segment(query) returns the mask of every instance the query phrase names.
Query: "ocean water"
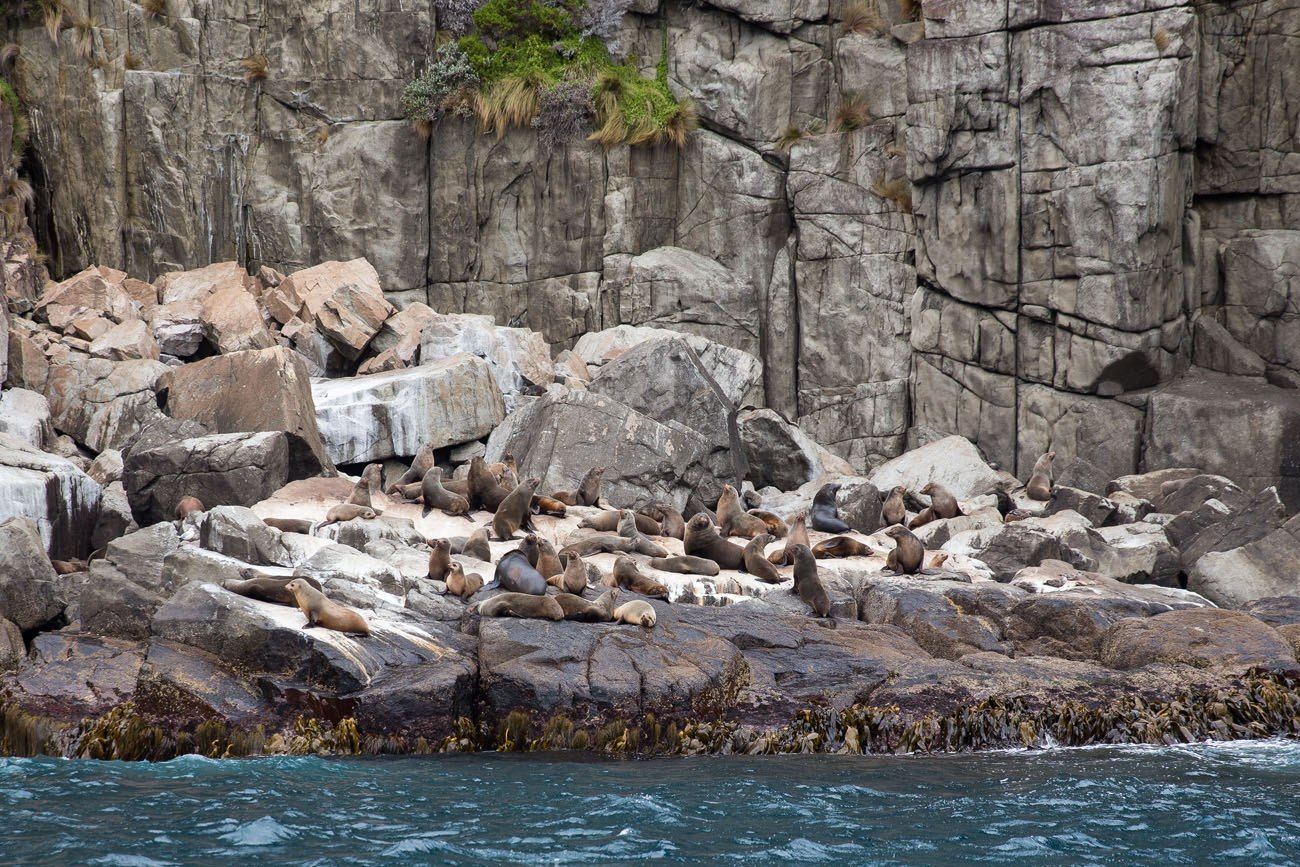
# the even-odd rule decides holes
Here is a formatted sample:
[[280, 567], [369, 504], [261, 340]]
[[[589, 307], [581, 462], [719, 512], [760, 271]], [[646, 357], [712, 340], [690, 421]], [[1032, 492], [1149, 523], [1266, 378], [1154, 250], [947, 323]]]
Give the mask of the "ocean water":
[[644, 858], [673, 863], [801, 864], [1151, 864], [1278, 865], [1300, 863], [1300, 743], [1265, 741], [1169, 748], [1092, 748], [930, 757], [773, 757], [600, 761], [561, 756], [486, 755], [390, 759], [279, 758], [224, 761], [187, 758], [156, 764], [29, 759], [0, 759], [0, 863], [30, 865], [424, 864], [607, 863]]

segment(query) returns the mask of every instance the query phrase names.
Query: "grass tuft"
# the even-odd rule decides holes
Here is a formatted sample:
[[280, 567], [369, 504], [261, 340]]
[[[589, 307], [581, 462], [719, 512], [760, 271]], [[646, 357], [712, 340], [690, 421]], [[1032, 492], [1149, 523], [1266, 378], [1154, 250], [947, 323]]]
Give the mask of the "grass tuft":
[[887, 180], [881, 177], [873, 184], [871, 191], [877, 196], [883, 199], [894, 202], [905, 213], [912, 213], [912, 199], [911, 184], [907, 178], [898, 178], [891, 180]]
[[268, 75], [268, 59], [263, 55], [254, 55], [242, 59], [239, 64], [243, 71], [243, 79], [245, 83], [251, 84], [265, 80]]
[[167, 0], [139, 0], [139, 4], [146, 17], [154, 19], [163, 19], [168, 17], [168, 11]]
[[867, 101], [860, 97], [851, 97], [840, 103], [833, 118], [833, 125], [838, 132], [850, 132], [861, 128], [870, 123], [871, 117]]
[[1172, 42], [1173, 38], [1172, 34], [1166, 28], [1158, 28], [1153, 35], [1153, 41], [1158, 51], [1162, 54], [1166, 51]]
[[880, 13], [876, 0], [864, 0], [850, 4], [844, 9], [841, 22], [845, 32], [861, 35], [879, 35], [885, 33], [888, 28]]

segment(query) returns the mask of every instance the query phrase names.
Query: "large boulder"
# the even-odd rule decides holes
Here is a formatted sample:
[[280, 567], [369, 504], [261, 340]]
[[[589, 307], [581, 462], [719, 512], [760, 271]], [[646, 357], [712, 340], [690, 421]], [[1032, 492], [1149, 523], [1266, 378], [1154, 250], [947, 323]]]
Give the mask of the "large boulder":
[[998, 482], [1009, 477], [987, 465], [975, 446], [966, 438], [959, 436], [948, 436], [914, 449], [877, 467], [868, 477], [879, 490], [887, 491], [900, 484], [915, 493], [930, 482], [940, 483], [959, 499], [965, 499], [986, 493]]
[[409, 369], [338, 379], [316, 381], [312, 387], [318, 423], [331, 457], [339, 465], [413, 455], [424, 445], [439, 448], [478, 439], [490, 433], [505, 416], [505, 405], [488, 363], [474, 356], [462, 354]]
[[70, 353], [64, 362], [55, 364], [50, 368], [45, 394], [48, 401], [54, 426], [94, 452], [110, 448], [121, 449], [147, 424], [161, 416], [155, 391], [169, 367], [156, 360], [145, 359], [116, 362], [101, 358], [94, 358], [78, 353]]
[[143, 320], [131, 319], [114, 326], [94, 338], [89, 347], [89, 354], [94, 357], [117, 361], [137, 360], [141, 359], [158, 360], [161, 352], [150, 328]]
[[48, 285], [36, 307], [37, 314], [45, 317], [55, 328], [60, 328], [76, 319], [87, 316], [102, 315], [116, 323], [138, 317], [141, 307], [122, 286], [127, 275], [114, 269], [92, 266], [59, 283]]
[[173, 271], [162, 274], [154, 283], [159, 303], [165, 305], [181, 302], [203, 303], [209, 296], [232, 287], [255, 293], [257, 286], [256, 278], [250, 276], [242, 265], [234, 261], [225, 261], [186, 271]]
[[358, 359], [389, 316], [395, 312], [384, 296], [378, 273], [366, 259], [360, 258], [345, 262], [329, 261], [292, 273], [277, 286], [266, 289], [262, 299], [272, 315], [283, 325], [297, 318], [323, 335], [348, 359]]
[[669, 329], [620, 325], [602, 331], [584, 333], [576, 343], [572, 352], [584, 363], [594, 370], [613, 361], [633, 347], [649, 340], [683, 338], [694, 349], [702, 364], [732, 403], [738, 405], [762, 402], [763, 365], [758, 358], [748, 352], [725, 345], [695, 334], [684, 334]]
[[465, 353], [486, 360], [502, 393], [508, 395], [517, 394], [530, 384], [544, 387], [555, 380], [549, 345], [542, 334], [528, 329], [497, 326], [491, 316], [471, 314], [434, 314], [425, 321], [420, 336], [420, 362], [424, 365]]
[[1300, 594], [1300, 516], [1296, 516], [1261, 538], [1230, 550], [1205, 553], [1196, 560], [1188, 575], [1188, 587], [1222, 606], [1237, 608], [1259, 598], [1282, 595]]
[[123, 480], [135, 519], [143, 525], [172, 518], [177, 504], [184, 496], [195, 496], [208, 508], [224, 505], [249, 506], [268, 497], [288, 482], [300, 477], [291, 473], [289, 440], [284, 433], [250, 432], [212, 435], [170, 442], [150, 449], [132, 451], [125, 461]]
[[758, 488], [772, 486], [784, 491], [793, 490], [806, 483], [824, 478], [852, 475], [854, 470], [845, 460], [819, 445], [800, 426], [790, 423], [772, 409], [758, 408], [742, 410], [736, 419], [749, 466], [748, 480]]
[[1296, 657], [1289, 643], [1269, 626], [1247, 614], [1210, 608], [1167, 612], [1144, 620], [1129, 619], [1118, 622], [1109, 629], [1102, 642], [1101, 661], [1110, 668], [1126, 670], [1156, 663], [1180, 663], [1240, 670], [1255, 666], [1295, 666]]
[[23, 388], [11, 388], [0, 393], [0, 433], [8, 434], [26, 443], [36, 449], [40, 449], [55, 436], [48, 402], [43, 394]]
[[201, 423], [214, 433], [237, 433], [257, 431], [284, 432], [290, 439], [290, 473], [297, 478], [322, 472], [333, 475], [334, 469], [318, 428], [310, 380], [303, 362], [293, 351], [282, 346], [268, 349], [243, 351], [209, 358], [171, 370], [159, 383], [159, 397], [170, 417]]
[[47, 624], [63, 611], [64, 601], [60, 596], [57, 576], [46, 555], [39, 530], [31, 520], [24, 518], [11, 518], [0, 523], [0, 613], [25, 633]]
[[33, 522], [48, 554], [56, 558], [83, 557], [90, 553], [91, 531], [96, 523], [102, 492], [99, 485], [67, 459], [37, 450], [25, 442], [0, 432], [0, 521], [21, 517]]
[[234, 282], [228, 282], [218, 288], [203, 300], [200, 315], [204, 334], [209, 344], [220, 353], [264, 349], [275, 346], [275, 339], [263, 320], [263, 314], [255, 296], [244, 286]]

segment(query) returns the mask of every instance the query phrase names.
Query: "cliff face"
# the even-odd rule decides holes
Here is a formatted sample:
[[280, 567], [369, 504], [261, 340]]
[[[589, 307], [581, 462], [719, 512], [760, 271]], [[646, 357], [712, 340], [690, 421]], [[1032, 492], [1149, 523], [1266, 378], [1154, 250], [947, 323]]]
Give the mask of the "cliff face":
[[[513, 130], [500, 140], [448, 117], [424, 140], [400, 117], [398, 94], [434, 49], [434, 4], [382, 0], [173, 0], [160, 18], [130, 0], [75, 0], [76, 15], [94, 18], [92, 61], [80, 59], [71, 29], [56, 44], [39, 27], [21, 29], [20, 87], [30, 106], [41, 240], [59, 277], [96, 262], [143, 277], [228, 259], [290, 271], [327, 259], [369, 258], [393, 302], [426, 301], [438, 310], [488, 313], [561, 342], [623, 322], [699, 332], [764, 358], [766, 400], [859, 467], [936, 431], [961, 433], [1021, 476], [1044, 449], [1088, 458], [1111, 476], [1180, 463], [1281, 485], [1290, 501], [1300, 500], [1300, 470], [1288, 444], [1300, 428], [1300, 400], [1280, 387], [1300, 382], [1300, 39], [1300, 5], [1291, 0], [1198, 4], [1160, 0], [975, 3], [925, 0], [917, 23], [884, 0], [882, 32], [848, 33], [839, 0], [636, 0], [623, 39], [648, 70], [658, 60], [666, 29], [671, 88], [694, 98], [703, 124], [683, 150], [570, 145], [543, 152], [531, 131]], [[266, 79], [246, 82], [242, 59], [266, 57]]]

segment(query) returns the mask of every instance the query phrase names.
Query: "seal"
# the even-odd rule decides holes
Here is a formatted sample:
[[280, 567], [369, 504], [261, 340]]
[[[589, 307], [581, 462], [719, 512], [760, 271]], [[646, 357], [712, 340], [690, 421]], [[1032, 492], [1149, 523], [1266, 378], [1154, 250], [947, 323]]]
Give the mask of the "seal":
[[287, 585], [293, 580], [303, 581], [317, 591], [323, 591], [322, 587], [316, 579], [304, 576], [296, 579], [256, 576], [243, 580], [227, 579], [220, 582], [223, 588], [238, 595], [270, 603], [296, 607], [298, 603], [293, 593], [287, 589]]
[[503, 487], [488, 470], [481, 456], [477, 456], [472, 459], [467, 479], [467, 499], [472, 507], [482, 508], [494, 513], [512, 491]]
[[829, 483], [818, 490], [813, 502], [809, 518], [809, 523], [813, 529], [818, 531], [839, 534], [850, 532], [851, 528], [839, 517], [836, 496], [840, 488], [840, 483]]
[[449, 491], [442, 486], [442, 469], [433, 466], [425, 475], [420, 486], [420, 493], [423, 504], [422, 516], [426, 516], [435, 508], [451, 516], [461, 516], [470, 514], [469, 501], [464, 497]]
[[687, 522], [690, 518], [702, 513], [707, 515], [710, 522], [716, 525], [718, 521], [717, 515], [703, 503], [697, 495], [693, 493], [688, 496], [685, 508], [682, 513]]
[[418, 484], [430, 468], [434, 467], [434, 454], [431, 445], [425, 444], [418, 449], [409, 468], [395, 481], [388, 488], [386, 493], [392, 494], [410, 484]]
[[371, 463], [366, 466], [345, 502], [374, 509], [378, 512], [371, 500], [372, 493], [378, 491], [382, 480], [382, 465], [378, 463]]
[[571, 543], [562, 548], [559, 553], [561, 558], [568, 556], [589, 556], [599, 553], [624, 553], [634, 551], [636, 546], [634, 541], [611, 533], [596, 533]]
[[568, 594], [581, 596], [588, 584], [586, 563], [576, 555], [571, 555], [562, 573], [550, 576], [546, 579], [548, 584], [555, 587]]
[[626, 602], [614, 609], [613, 614], [614, 621], [645, 628], [653, 628], [658, 620], [654, 607], [644, 600], [637, 599]]
[[488, 535], [486, 528], [480, 528], [468, 537], [454, 537], [449, 540], [451, 553], [472, 557], [481, 561], [490, 563], [492, 559]]
[[564, 619], [581, 622], [610, 622], [613, 617], [618, 590], [611, 589], [593, 601], [587, 600], [579, 595], [563, 592], [557, 594], [553, 597], [564, 611]]
[[793, 592], [797, 593], [803, 601], [811, 607], [818, 617], [825, 617], [829, 615], [831, 608], [829, 597], [819, 577], [816, 561], [810, 549], [804, 545], [796, 545], [794, 549], [794, 581]]
[[61, 576], [74, 574], [88, 570], [88, 564], [78, 559], [64, 560], [51, 559], [50, 563], [57, 575]]
[[935, 518], [942, 519], [954, 518], [963, 514], [957, 500], [947, 488], [936, 482], [931, 482], [921, 489], [921, 493], [931, 496], [931, 509]]
[[310, 535], [314, 522], [308, 519], [296, 518], [271, 517], [262, 519], [266, 525], [284, 532]]
[[663, 558], [654, 558], [649, 561], [649, 567], [663, 571], [684, 574], [692, 574], [708, 576], [712, 577], [718, 575], [720, 571], [718, 564], [711, 560], [693, 556], [674, 556]]
[[534, 513], [547, 515], [557, 517], [565, 517], [567, 514], [567, 508], [565, 504], [550, 497], [535, 495], [532, 499], [531, 508]]
[[427, 574], [429, 579], [437, 581], [445, 581], [451, 569], [450, 546], [449, 539], [437, 539], [432, 542], [432, 550], [429, 557]]
[[786, 538], [786, 544], [783, 548], [768, 555], [769, 562], [776, 566], [786, 566], [793, 565], [793, 547], [800, 544], [808, 546], [810, 542], [806, 526], [807, 513], [802, 512], [796, 515], [790, 526], [790, 530]]
[[1026, 494], [1032, 499], [1045, 502], [1051, 499], [1052, 493], [1052, 474], [1053, 462], [1056, 455], [1055, 451], [1048, 451], [1037, 459], [1026, 487]]
[[767, 528], [766, 532], [774, 537], [774, 540], [785, 538], [789, 531], [788, 525], [776, 514], [766, 510], [755, 508], [748, 510], [748, 514], [761, 520], [765, 523]]
[[485, 585], [483, 578], [477, 573], [465, 573], [463, 567], [459, 562], [453, 561], [449, 572], [446, 578], [447, 593], [460, 597], [463, 600], [467, 600]]
[[751, 538], [767, 532], [767, 525], [762, 519], [754, 517], [743, 510], [736, 490], [730, 484], [724, 484], [718, 503], [717, 514], [722, 537], [735, 536]]
[[[622, 517], [622, 510], [606, 510], [593, 517], [585, 518], [579, 523], [579, 527], [606, 532], [617, 531]], [[646, 535], [657, 536], [664, 535], [661, 526], [652, 518], [639, 513], [634, 513], [634, 519], [638, 530]]]
[[998, 512], [1005, 521], [1009, 513], [1016, 508], [1015, 503], [1006, 487], [1005, 483], [994, 484], [988, 492], [996, 498]]
[[292, 594], [297, 605], [308, 620], [303, 629], [320, 626], [334, 631], [364, 635], [371, 635], [370, 628], [362, 615], [354, 610], [334, 602], [323, 593], [299, 577], [286, 582], [285, 589]]
[[505, 592], [471, 606], [470, 613], [477, 613], [484, 617], [513, 617], [529, 619], [545, 619], [555, 621], [563, 620], [565, 616], [564, 609], [553, 597], [542, 596], [512, 592]]
[[531, 500], [541, 479], [534, 477], [526, 480], [514, 489], [498, 506], [492, 522], [493, 529], [499, 540], [504, 541], [514, 538], [514, 534], [518, 529], [534, 530], [531, 520]]
[[724, 569], [741, 569], [744, 563], [744, 549], [727, 541], [720, 536], [706, 514], [700, 513], [695, 515], [687, 522], [683, 547], [686, 554], [711, 560]]
[[603, 466], [598, 466], [590, 469], [584, 476], [576, 491], [557, 491], [552, 496], [557, 500], [571, 506], [581, 506], [592, 507], [598, 505], [603, 474], [608, 468]]
[[535, 534], [529, 534], [517, 548], [524, 553], [530, 563], [545, 579], [549, 579], [564, 572], [564, 567], [550, 542]]
[[488, 588], [499, 586], [506, 591], [540, 596], [545, 594], [547, 584], [544, 578], [529, 562], [525, 554], [517, 549], [506, 553], [497, 564], [495, 581]]
[[[671, 504], [663, 502], [657, 502], [649, 505], [639, 512], [644, 516], [659, 523], [661, 532], [648, 534], [684, 539], [685, 521], [682, 515]], [[642, 532], [649, 532], [643, 528]]]
[[653, 557], [669, 557], [669, 551], [661, 545], [652, 540], [637, 529], [634, 513], [630, 510], [621, 510], [617, 533], [624, 538], [631, 539], [635, 544], [634, 550], [638, 553]]
[[[445, 489], [452, 493], [469, 499], [469, 484], [467, 479], [449, 479], [445, 477], [440, 481]], [[473, 503], [471, 500], [471, 509], [473, 509]]]
[[322, 527], [335, 523], [343, 522], [359, 518], [369, 520], [377, 517], [377, 513], [372, 508], [348, 503], [333, 506], [327, 513], [325, 520], [317, 526]]
[[910, 530], [898, 524], [885, 529], [884, 534], [896, 540], [896, 547], [887, 554], [886, 567], [899, 574], [914, 574], [922, 568], [925, 550], [923, 544]]
[[180, 499], [175, 508], [174, 512], [175, 520], [182, 521], [186, 519], [190, 514], [199, 513], [206, 511], [204, 504], [198, 498], [191, 496], [185, 496]]
[[906, 489], [901, 484], [892, 488], [882, 507], [882, 520], [886, 526], [901, 524], [905, 521], [907, 512], [904, 497]]
[[780, 583], [784, 580], [775, 567], [767, 558], [765, 552], [765, 546], [776, 540], [769, 534], [764, 533], [753, 538], [743, 551], [743, 562], [744, 570], [762, 582], [772, 584]]
[[851, 537], [845, 536], [835, 536], [821, 542], [812, 548], [812, 552], [815, 558], [824, 559], [842, 558], [857, 556], [872, 556], [875, 552], [862, 542]]
[[619, 556], [615, 563], [612, 575], [616, 587], [646, 596], [668, 600], [668, 587], [640, 572], [634, 560], [627, 556]]

